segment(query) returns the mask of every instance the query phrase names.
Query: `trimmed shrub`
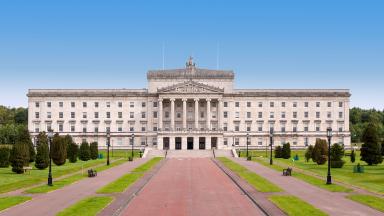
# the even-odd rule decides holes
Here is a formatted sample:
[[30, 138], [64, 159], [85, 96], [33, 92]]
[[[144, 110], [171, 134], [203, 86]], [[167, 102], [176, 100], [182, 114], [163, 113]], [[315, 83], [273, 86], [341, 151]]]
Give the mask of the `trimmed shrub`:
[[282, 152], [282, 158], [287, 159], [289, 159], [291, 156], [290, 143], [285, 143], [284, 145], [283, 143]]
[[90, 145], [90, 157], [93, 161], [94, 160], [98, 158], [98, 143], [96, 142], [92, 142]]
[[327, 160], [328, 149], [327, 142], [326, 140], [320, 139], [316, 139], [316, 141], [312, 154], [312, 160], [318, 164], [319, 165], [325, 164]]
[[280, 146], [276, 146], [274, 152], [275, 153], [274, 156], [276, 158], [282, 158], [282, 153], [283, 155], [282, 151], [282, 147]]
[[88, 161], [90, 158], [90, 148], [88, 143], [87, 142], [83, 142], [80, 146], [79, 155], [79, 159], [83, 161]]
[[0, 147], [0, 167], [4, 168], [9, 167], [10, 161], [9, 162], [10, 156], [10, 148], [8, 146], [4, 145], [3, 145], [1, 146]]
[[355, 161], [356, 154], [354, 150], [354, 148], [351, 152], [350, 156], [350, 160], [353, 164]]
[[305, 156], [306, 162], [310, 162], [308, 161], [312, 158], [313, 150], [314, 149], [312, 145], [309, 145], [307, 149], [306, 148]]
[[381, 145], [379, 142], [379, 134], [377, 125], [373, 123], [369, 123], [365, 130], [364, 131], [363, 135], [362, 140], [364, 143], [361, 148], [361, 152], [360, 157], [361, 155], [361, 160], [366, 162], [369, 165], [375, 165], [381, 163], [382, 163], [383, 159], [382, 156]]
[[70, 163], [75, 163], [77, 160], [79, 152], [79, 148], [77, 144], [72, 142], [73, 143], [70, 143], [67, 147], [67, 156], [69, 160]]
[[18, 174], [20, 174], [24, 173], [23, 167], [29, 165], [29, 149], [27, 145], [22, 143], [16, 143], [13, 147], [11, 151], [11, 156], [10, 154], [11, 161], [12, 171]]
[[51, 147], [51, 156], [52, 160], [56, 165], [60, 166], [65, 164], [67, 156], [67, 149], [66, 151], [67, 144], [65, 138], [58, 135], [58, 133], [56, 133], [53, 138], [52, 140]]
[[26, 127], [22, 127], [24, 128], [21, 128], [19, 134], [16, 138], [16, 143], [22, 144], [26, 145], [28, 149], [28, 153], [23, 156], [27, 162], [25, 162], [25, 164], [29, 164], [29, 162], [33, 162], [35, 159], [35, 153], [33, 145], [28, 129]]
[[47, 143], [45, 142], [46, 140], [43, 142], [39, 142], [39, 144], [37, 146], [37, 151], [35, 163], [35, 167], [38, 169], [44, 169], [48, 167], [49, 165], [49, 148]]
[[344, 154], [344, 150], [342, 146], [340, 144], [336, 143], [331, 146], [330, 156], [331, 162], [330, 164], [332, 168], [342, 168], [345, 162], [342, 159], [342, 158]]

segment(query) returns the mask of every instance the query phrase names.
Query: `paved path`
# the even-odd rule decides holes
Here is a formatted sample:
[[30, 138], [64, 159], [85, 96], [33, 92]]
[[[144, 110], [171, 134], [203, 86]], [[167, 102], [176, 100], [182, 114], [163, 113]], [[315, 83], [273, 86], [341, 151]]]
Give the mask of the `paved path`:
[[49, 193], [37, 195], [32, 200], [8, 209], [0, 213], [1, 216], [16, 216], [20, 215], [39, 216], [47, 216], [54, 215], [63, 209], [68, 207], [82, 199], [88, 196], [95, 195], [95, 192], [101, 187], [113, 181], [140, 165], [149, 160], [151, 158], [144, 158], [138, 159], [132, 162], [128, 162], [118, 166], [109, 169], [99, 173], [97, 177], [93, 178], [88, 178]]
[[148, 183], [138, 195], [128, 205], [122, 214], [126, 216], [137, 215], [165, 215], [170, 216], [175, 215], [179, 216], [188, 215], [219, 215], [223, 216], [228, 215], [263, 215], [261, 211], [250, 201], [246, 195], [242, 194], [239, 188], [208, 158], [199, 158], [189, 159], [169, 159], [154, 177]]
[[230, 158], [233, 160], [246, 167], [250, 170], [267, 179], [271, 182], [277, 185], [282, 188], [288, 193], [298, 197], [306, 201], [316, 207], [322, 210], [330, 215], [345, 216], [365, 216], [384, 215], [384, 214], [371, 208], [356, 202], [350, 200], [344, 197], [345, 193], [330, 192], [328, 191], [309, 184], [296, 178], [283, 176], [281, 173], [257, 163], [258, 162], [247, 161], [243, 158]]

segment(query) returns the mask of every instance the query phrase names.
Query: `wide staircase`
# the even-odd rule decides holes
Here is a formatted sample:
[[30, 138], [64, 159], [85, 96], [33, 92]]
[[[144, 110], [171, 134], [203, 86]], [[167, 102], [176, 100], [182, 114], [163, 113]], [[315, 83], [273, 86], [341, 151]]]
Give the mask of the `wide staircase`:
[[226, 150], [222, 149], [218, 150], [166, 150], [150, 149], [147, 154], [146, 157], [157, 157], [178, 158], [203, 158], [224, 157], [233, 157], [232, 152], [231, 150]]

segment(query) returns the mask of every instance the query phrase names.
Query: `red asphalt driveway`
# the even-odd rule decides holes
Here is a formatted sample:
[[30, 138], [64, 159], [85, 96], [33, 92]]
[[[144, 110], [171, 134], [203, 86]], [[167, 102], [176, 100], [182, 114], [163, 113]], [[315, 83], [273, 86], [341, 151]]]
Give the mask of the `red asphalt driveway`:
[[254, 215], [264, 215], [217, 166], [209, 158], [186, 158], [184, 159], [168, 159], [162, 168], [158, 172], [128, 205], [122, 214], [126, 216], [137, 215], [165, 215], [169, 216], [174, 215], [180, 216], [185, 215], [219, 215], [223, 216], [228, 215]]

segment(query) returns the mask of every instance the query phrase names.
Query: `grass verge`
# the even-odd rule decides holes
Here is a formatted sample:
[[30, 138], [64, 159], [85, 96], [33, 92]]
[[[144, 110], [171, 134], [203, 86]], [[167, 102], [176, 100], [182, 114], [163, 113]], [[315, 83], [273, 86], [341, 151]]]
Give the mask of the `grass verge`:
[[268, 198], [271, 201], [289, 216], [309, 216], [307, 215], [316, 216], [326, 216], [327, 214], [318, 209], [304, 201], [296, 197], [287, 195], [273, 195]]
[[10, 196], [8, 197], [0, 197], [0, 211], [2, 211], [3, 210], [19, 204], [25, 202], [32, 199], [30, 198], [32, 197], [20, 196]]
[[124, 192], [127, 188], [137, 180], [143, 176], [145, 172], [149, 170], [161, 160], [163, 159], [159, 157], [157, 157], [150, 160], [144, 164], [134, 169], [132, 172], [125, 175], [101, 188], [96, 192], [99, 193], [104, 193], [102, 194], [115, 193]]
[[102, 197], [96, 196], [98, 197], [89, 197], [82, 200], [58, 213], [57, 216], [77, 216], [81, 215], [82, 216], [92, 216], [96, 215], [104, 208], [110, 203], [112, 202], [113, 198], [111, 197], [102, 196]]
[[370, 195], [352, 194], [353, 195], [349, 195], [346, 197], [352, 200], [371, 207], [380, 211], [384, 212], [384, 199], [374, 196]]
[[283, 190], [271, 182], [270, 182], [264, 178], [250, 171], [244, 167], [238, 164], [227, 158], [221, 157], [217, 159], [222, 163], [228, 168], [234, 172], [249, 183], [250, 184], [257, 190], [261, 192], [280, 192]]

